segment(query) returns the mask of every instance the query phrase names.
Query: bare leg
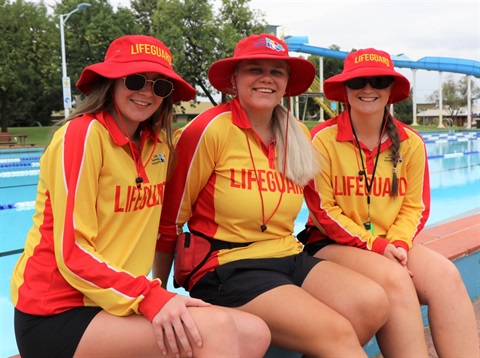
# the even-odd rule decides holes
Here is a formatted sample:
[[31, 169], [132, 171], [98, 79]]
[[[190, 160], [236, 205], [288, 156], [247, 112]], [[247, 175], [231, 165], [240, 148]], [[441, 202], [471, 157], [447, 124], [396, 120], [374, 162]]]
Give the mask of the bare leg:
[[[323, 262], [315, 266], [307, 277], [302, 288], [292, 285], [284, 285], [264, 293], [240, 308], [245, 311], [250, 312], [262, 318], [270, 328], [272, 335], [272, 343], [278, 346], [292, 351], [301, 352], [310, 357], [362, 357], [366, 356], [355, 330], [364, 331], [359, 334], [362, 340], [368, 341], [367, 335], [372, 336], [374, 331], [385, 322], [388, 310], [388, 306], [385, 294], [379, 286], [357, 274], [330, 262]], [[364, 310], [356, 311], [356, 319], [350, 318], [355, 324], [328, 305], [339, 308], [349, 314], [348, 306], [358, 307], [357, 294], [361, 297], [360, 302], [368, 295], [376, 307], [369, 312], [375, 311], [371, 318], [363, 316]], [[322, 300], [328, 301], [327, 305]]]
[[480, 352], [477, 326], [473, 306], [459, 272], [452, 262], [440, 254], [421, 245], [415, 245], [409, 252], [407, 265], [414, 274], [413, 280], [421, 303], [428, 305], [428, 313], [433, 342], [439, 357], [480, 357]]
[[[213, 306], [197, 308], [190, 306], [189, 310], [200, 331], [203, 341], [203, 347], [199, 348], [193, 344], [194, 357], [230, 356], [235, 357], [245, 356], [241, 352], [246, 352], [253, 357], [262, 357], [268, 348], [269, 342], [269, 334], [261, 320], [251, 315], [244, 315], [240, 312], [232, 314], [222, 308]], [[142, 315], [132, 315], [125, 317], [117, 317], [102, 311], [93, 319], [83, 336], [75, 353], [75, 357], [164, 357], [158, 347], [152, 324]], [[245, 325], [252, 323], [253, 327], [248, 338], [252, 337], [256, 334], [260, 336], [266, 335], [267, 339], [256, 338], [251, 347], [241, 347], [244, 343], [243, 338], [237, 328], [237, 324], [241, 327], [243, 335]], [[167, 357], [174, 357], [170, 350]], [[181, 351], [183, 357], [186, 353]], [[240, 320], [238, 324], [235, 320]]]
[[329, 307], [339, 313], [350, 321], [362, 346], [366, 344], [385, 323], [388, 317], [389, 306], [388, 299], [384, 290], [375, 282], [367, 277], [347, 268], [331, 262], [323, 262], [319, 265], [317, 265], [307, 277], [302, 287], [304, 289]]
[[238, 309], [223, 307], [216, 307], [223, 310], [233, 317], [236, 325], [240, 343], [239, 357], [254, 357], [259, 355], [259, 352], [264, 352], [260, 355], [263, 356], [269, 348], [271, 341], [271, 336], [270, 331], [266, 323], [258, 317], [252, 314], [238, 310]]
[[337, 245], [328, 245], [315, 255], [340, 264], [373, 279], [384, 288], [390, 303], [390, 313], [387, 321], [376, 335], [377, 341], [384, 357], [428, 357], [428, 351], [425, 339], [420, 307], [414, 286], [406, 270], [399, 265], [376, 253], [370, 252], [353, 247]]

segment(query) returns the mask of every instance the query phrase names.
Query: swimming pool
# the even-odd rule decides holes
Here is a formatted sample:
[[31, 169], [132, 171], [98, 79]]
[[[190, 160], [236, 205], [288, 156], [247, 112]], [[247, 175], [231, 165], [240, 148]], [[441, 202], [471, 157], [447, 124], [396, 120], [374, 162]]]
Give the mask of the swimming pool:
[[[13, 332], [13, 310], [9, 293], [10, 278], [13, 267], [23, 247], [26, 234], [31, 226], [39, 167], [38, 161], [44, 148], [26, 148], [21, 150], [7, 149], [0, 151], [0, 336], [0, 357], [7, 357], [18, 353]], [[455, 133], [421, 133], [426, 142], [429, 159], [432, 199], [431, 214], [426, 226], [433, 226], [454, 217], [480, 210], [480, 131]], [[295, 224], [295, 232], [302, 230], [309, 211], [304, 206], [300, 212]], [[182, 290], [175, 290], [170, 283], [168, 288], [180, 293], [186, 293]]]

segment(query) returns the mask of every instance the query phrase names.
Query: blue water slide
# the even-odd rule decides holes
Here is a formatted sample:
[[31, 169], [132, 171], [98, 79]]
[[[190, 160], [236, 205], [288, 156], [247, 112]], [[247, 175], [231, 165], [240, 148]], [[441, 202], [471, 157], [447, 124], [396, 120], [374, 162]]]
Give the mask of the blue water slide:
[[[416, 61], [413, 61], [404, 56], [392, 56], [395, 67], [428, 70], [442, 72], [458, 73], [473, 76], [480, 79], [480, 61], [442, 57], [424, 57]], [[308, 36], [287, 36], [285, 39], [290, 51], [304, 53], [343, 60], [347, 56], [349, 52], [335, 50], [308, 45]]]

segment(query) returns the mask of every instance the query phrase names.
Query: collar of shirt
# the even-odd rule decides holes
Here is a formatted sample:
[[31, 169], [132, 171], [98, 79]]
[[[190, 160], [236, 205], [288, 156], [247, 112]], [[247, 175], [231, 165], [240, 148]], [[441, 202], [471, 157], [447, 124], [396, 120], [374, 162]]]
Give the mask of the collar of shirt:
[[[100, 122], [108, 131], [113, 140], [118, 146], [122, 146], [128, 143], [128, 139], [123, 132], [112, 115], [107, 111], [102, 112], [93, 114], [84, 114], [88, 118], [94, 118]], [[146, 136], [150, 137], [153, 141], [161, 142], [161, 141], [151, 128], [146, 126], [144, 123], [140, 123], [141, 129], [141, 142], [143, 142]]]
[[[342, 142], [350, 141], [354, 141], [355, 139], [350, 122], [350, 118], [349, 115], [348, 110], [344, 110], [338, 117], [337, 125], [338, 127], [337, 137], [337, 141]], [[408, 138], [408, 135], [405, 130], [404, 126], [396, 124], [400, 141], [402, 141]]]

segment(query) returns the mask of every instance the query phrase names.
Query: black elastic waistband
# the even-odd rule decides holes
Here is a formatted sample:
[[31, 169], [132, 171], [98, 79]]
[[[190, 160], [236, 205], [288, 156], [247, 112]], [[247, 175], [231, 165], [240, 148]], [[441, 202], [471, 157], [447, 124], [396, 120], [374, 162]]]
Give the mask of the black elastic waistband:
[[229, 242], [211, 238], [207, 236], [202, 233], [195, 231], [192, 230], [191, 233], [197, 236], [199, 236], [203, 238], [208, 240], [210, 242], [212, 246], [212, 250], [215, 251], [226, 249], [230, 249], [249, 246], [252, 243], [241, 243]]

